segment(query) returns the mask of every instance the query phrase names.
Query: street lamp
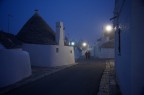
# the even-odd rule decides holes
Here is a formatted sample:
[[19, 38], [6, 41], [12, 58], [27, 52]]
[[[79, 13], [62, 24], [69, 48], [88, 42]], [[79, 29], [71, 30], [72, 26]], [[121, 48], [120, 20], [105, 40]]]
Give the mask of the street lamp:
[[112, 25], [106, 25], [105, 27], [105, 31], [108, 33], [112, 32], [113, 29]]
[[71, 45], [74, 46], [75, 44], [75, 42], [71, 42]]
[[88, 44], [85, 42], [83, 42], [82, 45], [84, 47]]

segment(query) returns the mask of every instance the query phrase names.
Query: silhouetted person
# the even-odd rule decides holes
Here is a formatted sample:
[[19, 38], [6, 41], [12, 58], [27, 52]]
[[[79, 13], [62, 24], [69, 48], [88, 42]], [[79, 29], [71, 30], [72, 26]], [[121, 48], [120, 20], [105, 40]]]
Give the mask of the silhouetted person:
[[85, 54], [85, 58], [88, 59], [88, 51], [86, 51]]
[[88, 59], [90, 59], [90, 51], [88, 51], [87, 54]]

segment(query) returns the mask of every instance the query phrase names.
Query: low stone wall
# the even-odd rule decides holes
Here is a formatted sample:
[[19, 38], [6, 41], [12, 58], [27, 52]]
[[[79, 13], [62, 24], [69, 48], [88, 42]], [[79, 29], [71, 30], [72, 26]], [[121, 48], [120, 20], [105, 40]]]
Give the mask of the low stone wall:
[[15, 83], [31, 75], [31, 71], [30, 58], [28, 53], [24, 51], [21, 50], [23, 49], [1, 49], [0, 52], [0, 87], [4, 87]]

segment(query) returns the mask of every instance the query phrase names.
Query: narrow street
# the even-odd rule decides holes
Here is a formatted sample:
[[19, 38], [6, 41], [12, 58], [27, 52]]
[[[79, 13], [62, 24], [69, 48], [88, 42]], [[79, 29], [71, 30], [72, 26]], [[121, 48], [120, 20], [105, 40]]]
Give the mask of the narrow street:
[[100, 60], [96, 60], [94, 59], [92, 60], [82, 60], [78, 61], [78, 64], [67, 68], [52, 74], [45, 77], [36, 81], [30, 83], [21, 87], [15, 89], [5, 94], [6, 95], [96, 95], [98, 92], [101, 79], [103, 72], [105, 68], [105, 61]]

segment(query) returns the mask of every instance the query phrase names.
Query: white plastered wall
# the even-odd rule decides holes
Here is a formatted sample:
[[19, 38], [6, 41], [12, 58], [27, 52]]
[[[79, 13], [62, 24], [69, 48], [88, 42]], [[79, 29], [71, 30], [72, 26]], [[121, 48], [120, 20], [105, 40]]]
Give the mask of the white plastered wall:
[[15, 83], [31, 75], [32, 74], [31, 69], [29, 54], [21, 49], [0, 49], [0, 87], [4, 87]]
[[[46, 45], [30, 44], [24, 44], [23, 47], [23, 49], [29, 52], [31, 60], [31, 64], [34, 66], [40, 66], [44, 67], [53, 66], [59, 66], [73, 64], [75, 63], [74, 54], [74, 52], [73, 47], [66, 46], [52, 45]], [[58, 53], [57, 51], [56, 49], [58, 49]]]
[[101, 48], [101, 49], [99, 53], [99, 58], [114, 58], [114, 49], [112, 48]]

